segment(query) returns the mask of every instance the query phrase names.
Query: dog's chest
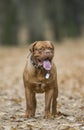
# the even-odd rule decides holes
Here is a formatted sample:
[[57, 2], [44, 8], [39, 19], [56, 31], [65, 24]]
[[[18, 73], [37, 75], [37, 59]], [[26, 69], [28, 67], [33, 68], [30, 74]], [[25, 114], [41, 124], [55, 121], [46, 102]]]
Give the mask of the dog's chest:
[[45, 83], [36, 83], [34, 86], [34, 92], [41, 93], [42, 93], [46, 90], [46, 86], [47, 87]]
[[51, 81], [52, 77], [50, 73], [46, 73], [44, 70], [44, 72], [38, 71], [35, 73], [37, 75], [34, 75], [31, 85], [33, 91], [37, 93], [43, 93], [44, 92], [51, 87], [51, 85], [52, 79]]

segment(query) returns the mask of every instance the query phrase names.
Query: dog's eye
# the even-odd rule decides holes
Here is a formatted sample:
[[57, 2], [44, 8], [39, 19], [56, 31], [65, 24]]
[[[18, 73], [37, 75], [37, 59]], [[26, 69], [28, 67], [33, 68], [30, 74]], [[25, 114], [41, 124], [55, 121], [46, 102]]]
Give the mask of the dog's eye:
[[42, 49], [43, 48], [38, 49], [41, 51]]
[[49, 50], [54, 50], [50, 47], [48, 47]]
[[39, 50], [35, 48], [34, 50], [36, 51]]
[[45, 49], [43, 48], [39, 48], [39, 51], [43, 51]]

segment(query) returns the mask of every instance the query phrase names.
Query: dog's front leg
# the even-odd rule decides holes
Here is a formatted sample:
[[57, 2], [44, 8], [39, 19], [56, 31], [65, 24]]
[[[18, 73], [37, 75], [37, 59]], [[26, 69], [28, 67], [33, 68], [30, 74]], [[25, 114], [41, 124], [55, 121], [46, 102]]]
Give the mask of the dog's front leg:
[[35, 94], [32, 92], [31, 91], [28, 87], [27, 85], [25, 88], [26, 104], [26, 117], [29, 118], [34, 116], [35, 115], [36, 103]]
[[52, 115], [55, 117], [57, 113], [57, 99], [58, 93], [58, 89], [57, 85], [54, 89], [53, 97], [52, 104]]
[[44, 118], [49, 118], [53, 116], [51, 114], [50, 111], [51, 102], [53, 94], [53, 89], [51, 89], [45, 92], [45, 114]]
[[32, 116], [32, 112], [31, 109], [32, 111], [31, 100], [31, 93], [28, 87], [25, 87], [25, 91], [26, 103], [26, 115], [24, 115], [28, 118], [30, 118]]

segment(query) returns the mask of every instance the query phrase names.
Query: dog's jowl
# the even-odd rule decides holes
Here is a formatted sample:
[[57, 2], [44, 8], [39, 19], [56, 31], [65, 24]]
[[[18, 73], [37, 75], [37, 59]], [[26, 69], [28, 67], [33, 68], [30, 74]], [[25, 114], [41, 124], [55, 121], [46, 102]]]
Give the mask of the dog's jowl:
[[45, 92], [45, 113], [44, 117], [46, 118], [55, 117], [55, 116], [57, 112], [57, 99], [58, 93], [57, 76], [56, 67], [53, 60], [54, 54], [54, 48], [53, 44], [49, 41], [37, 41], [32, 44], [31, 45], [29, 49], [30, 49], [30, 53], [27, 59], [27, 61], [24, 69], [23, 76], [24, 85], [25, 89], [26, 105], [26, 117], [33, 117], [35, 116], [36, 106], [36, 96], [35, 98], [36, 93], [41, 93]]

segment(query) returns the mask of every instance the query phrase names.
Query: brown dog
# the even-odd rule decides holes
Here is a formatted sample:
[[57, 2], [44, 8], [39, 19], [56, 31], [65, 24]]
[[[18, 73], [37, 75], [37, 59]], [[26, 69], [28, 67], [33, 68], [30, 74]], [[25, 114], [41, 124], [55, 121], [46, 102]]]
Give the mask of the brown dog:
[[[23, 77], [24, 84], [25, 88], [26, 104], [26, 117], [31, 117], [35, 116], [36, 106], [36, 101], [35, 94], [37, 93], [41, 93], [45, 92], [45, 118], [50, 118], [51, 116], [55, 116], [57, 112], [57, 98], [58, 94], [57, 77], [56, 68], [52, 60], [54, 55], [54, 47], [52, 43], [48, 41], [40, 41], [33, 43], [30, 48], [30, 55], [28, 57], [26, 65], [24, 70]], [[52, 104], [52, 113], [50, 113], [50, 108]]]

